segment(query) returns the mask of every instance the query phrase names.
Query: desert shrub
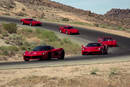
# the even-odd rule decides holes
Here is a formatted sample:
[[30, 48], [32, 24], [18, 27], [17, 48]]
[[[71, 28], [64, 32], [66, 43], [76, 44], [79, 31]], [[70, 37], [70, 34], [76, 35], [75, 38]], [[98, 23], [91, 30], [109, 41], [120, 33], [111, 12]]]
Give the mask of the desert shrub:
[[6, 32], [2, 32], [3, 37], [5, 37], [9, 36], [8, 33], [9, 32], [4, 31]]
[[125, 30], [123, 27], [119, 26], [116, 28], [120, 30]]
[[28, 28], [24, 28], [22, 29], [18, 29], [17, 34], [24, 36], [29, 38], [35, 36], [34, 31], [33, 33], [33, 29]]
[[93, 25], [88, 23], [82, 22], [70, 22], [73, 24], [84, 25], [91, 26]]
[[36, 30], [36, 31], [38, 38], [43, 39], [45, 39], [51, 42], [59, 40], [59, 39], [54, 32], [45, 30], [37, 29]]
[[63, 43], [66, 43], [71, 44], [72, 43], [70, 39], [68, 38], [64, 38], [63, 41]]
[[7, 32], [13, 34], [11, 33], [16, 33], [17, 31], [17, 25], [14, 23], [11, 23], [7, 24], [3, 24], [3, 27]]
[[13, 34], [9, 36], [8, 39], [8, 40], [11, 45], [15, 45], [19, 46], [23, 45], [24, 39], [22, 35], [14, 34]]
[[32, 29], [28, 28], [24, 30], [26, 31], [24, 32], [32, 33], [34, 31]]
[[0, 54], [3, 55], [8, 56], [12, 56], [16, 54], [19, 50], [16, 46], [1, 46], [0, 49]]
[[22, 11], [25, 11], [27, 9], [23, 8], [22, 7]]
[[96, 75], [99, 70], [96, 68], [95, 68], [91, 70], [90, 74], [95, 75]]
[[20, 12], [15, 15], [19, 16], [26, 16], [28, 14], [21, 12]]
[[95, 27], [99, 27], [99, 24], [94, 24]]
[[117, 68], [110, 68], [110, 72], [109, 76], [111, 76], [119, 74], [119, 72]]
[[62, 21], [69, 21], [69, 19], [67, 18], [62, 18]]

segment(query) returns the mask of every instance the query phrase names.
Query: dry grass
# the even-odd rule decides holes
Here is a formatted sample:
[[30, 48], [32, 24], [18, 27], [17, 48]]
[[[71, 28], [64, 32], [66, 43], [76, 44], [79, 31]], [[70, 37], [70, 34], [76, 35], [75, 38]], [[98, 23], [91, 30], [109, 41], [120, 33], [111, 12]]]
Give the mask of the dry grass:
[[[130, 62], [122, 62], [118, 63], [103, 64], [85, 65], [73, 66], [55, 67], [36, 68], [32, 69], [23, 69], [5, 70], [1, 70], [0, 73], [0, 78], [1, 84], [0, 82], [0, 87], [129, 87], [130, 85]], [[96, 68], [98, 70], [96, 75], [91, 74], [91, 71]], [[110, 73], [114, 71], [118, 72], [116, 74], [112, 74]]]

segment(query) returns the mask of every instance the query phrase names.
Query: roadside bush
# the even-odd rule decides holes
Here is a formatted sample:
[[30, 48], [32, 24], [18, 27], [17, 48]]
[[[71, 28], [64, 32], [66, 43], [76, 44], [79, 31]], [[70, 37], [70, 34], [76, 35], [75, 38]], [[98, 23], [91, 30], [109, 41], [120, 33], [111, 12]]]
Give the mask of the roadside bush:
[[8, 37], [9, 44], [14, 45], [20, 46], [23, 45], [24, 40], [23, 36], [15, 34], [13, 34]]
[[2, 32], [3, 37], [5, 37], [9, 36], [8, 33], [9, 32], [4, 31], [6, 32]]
[[0, 49], [0, 54], [2, 55], [9, 56], [13, 56], [20, 50], [15, 46], [1, 46]]
[[95, 27], [99, 27], [99, 24], [94, 24]]
[[3, 24], [3, 28], [9, 33], [12, 34], [12, 33], [16, 33], [17, 31], [17, 25], [14, 23], [11, 23], [7, 24]]
[[72, 43], [69, 38], [64, 38], [63, 41], [65, 43], [71, 44]]
[[112, 68], [111, 67], [109, 76], [111, 76], [119, 74], [119, 72], [117, 68]]
[[99, 70], [96, 68], [95, 68], [91, 70], [90, 74], [95, 75], [96, 75]]
[[36, 31], [38, 38], [47, 40], [51, 42], [56, 41], [60, 40], [59, 39], [54, 32], [45, 30], [37, 29]]
[[15, 15], [19, 16], [26, 16], [28, 14], [21, 12], [20, 12]]
[[69, 19], [67, 18], [63, 18], [62, 21], [69, 21]]

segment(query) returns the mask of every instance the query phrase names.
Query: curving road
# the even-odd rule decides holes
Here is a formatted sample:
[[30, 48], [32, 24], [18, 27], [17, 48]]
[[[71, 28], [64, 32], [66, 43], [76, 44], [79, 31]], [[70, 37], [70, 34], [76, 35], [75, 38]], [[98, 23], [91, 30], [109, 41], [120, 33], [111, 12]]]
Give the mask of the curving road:
[[[80, 33], [80, 35], [76, 35], [74, 36], [78, 37], [88, 40], [96, 42], [98, 37], [107, 36], [111, 36], [115, 39], [116, 39], [119, 45], [119, 47], [114, 48], [110, 48], [111, 50], [111, 52], [109, 52], [109, 55], [102, 56], [102, 55], [86, 56], [82, 56], [67, 58], [63, 61], [62, 62], [62, 63], [72, 61], [70, 62], [74, 62], [78, 60], [79, 61], [88, 61], [89, 58], [89, 60], [96, 59], [101, 59], [108, 58], [106, 59], [112, 58], [113, 60], [113, 58], [117, 59], [121, 56], [128, 56], [126, 57], [130, 59], [130, 57], [128, 57], [130, 54], [130, 38], [120, 36], [107, 33], [105, 33], [93, 30], [81, 28], [80, 27], [76, 27], [79, 29]], [[50, 23], [44, 22], [43, 21], [43, 25], [40, 27], [45, 28], [53, 31], [57, 31], [58, 33], [58, 28], [61, 24]], [[16, 23], [20, 24], [20, 23], [19, 19], [6, 17], [0, 17], [0, 21], [2, 22], [3, 21]], [[0, 63], [0, 66], [6, 66], [15, 65], [13, 66], [18, 65], [25, 65], [29, 63], [21, 62], [14, 62], [12, 63]], [[30, 64], [32, 64], [36, 63], [40, 65], [41, 65], [42, 62], [44, 65], [45, 62], [47, 63], [53, 63], [52, 61], [44, 61], [44, 64], [43, 62], [43, 61], [39, 62], [30, 62]], [[56, 64], [58, 62], [57, 60]], [[59, 63], [61, 62], [60, 60]]]

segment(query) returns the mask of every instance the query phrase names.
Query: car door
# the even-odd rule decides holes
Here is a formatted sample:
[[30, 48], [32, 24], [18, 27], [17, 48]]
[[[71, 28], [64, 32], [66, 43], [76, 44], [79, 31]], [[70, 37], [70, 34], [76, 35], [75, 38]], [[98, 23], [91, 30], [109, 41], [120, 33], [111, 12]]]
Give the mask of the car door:
[[28, 19], [26, 19], [25, 22], [26, 24], [30, 24], [32, 22]]

